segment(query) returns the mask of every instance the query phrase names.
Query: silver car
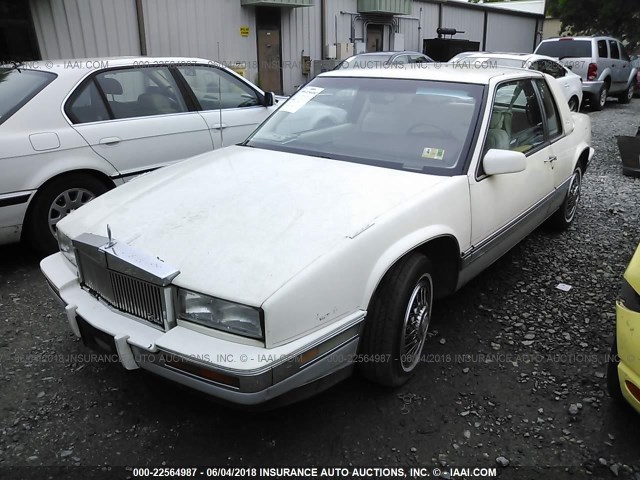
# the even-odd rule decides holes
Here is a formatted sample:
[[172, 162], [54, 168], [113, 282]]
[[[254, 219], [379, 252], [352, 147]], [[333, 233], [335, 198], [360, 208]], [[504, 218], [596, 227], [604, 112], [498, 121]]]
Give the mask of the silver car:
[[564, 37], [548, 39], [540, 43], [534, 53], [559, 58], [566, 67], [582, 77], [584, 97], [590, 101], [591, 110], [603, 110], [608, 96], [616, 96], [620, 103], [629, 103], [633, 97], [637, 71], [631, 64], [630, 58], [623, 44], [613, 37], [599, 36], [592, 37]]

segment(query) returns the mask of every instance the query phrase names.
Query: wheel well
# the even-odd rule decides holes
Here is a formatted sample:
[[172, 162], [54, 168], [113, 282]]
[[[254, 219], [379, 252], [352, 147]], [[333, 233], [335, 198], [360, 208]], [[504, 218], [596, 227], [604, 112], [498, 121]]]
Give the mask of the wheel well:
[[[35, 196], [45, 187], [53, 181], [59, 178], [72, 174], [82, 174], [90, 176], [100, 181], [109, 189], [115, 188], [114, 182], [105, 174], [96, 170], [82, 169], [78, 170], [73, 170], [61, 173], [50, 178], [38, 187]], [[34, 203], [32, 199], [29, 205], [23, 222], [22, 237], [24, 238], [26, 230], [28, 230], [23, 227], [29, 223]]]
[[460, 263], [460, 250], [457, 240], [451, 236], [447, 235], [430, 240], [415, 249], [429, 258], [433, 266], [434, 296], [438, 299], [454, 292], [457, 285]]
[[577, 165], [581, 167], [581, 172], [584, 174], [587, 168], [589, 151], [590, 150], [586, 149], [580, 154], [579, 160], [578, 158]]
[[604, 80], [604, 82], [607, 86], [608, 90], [610, 88], [611, 84], [611, 79], [608, 75]]

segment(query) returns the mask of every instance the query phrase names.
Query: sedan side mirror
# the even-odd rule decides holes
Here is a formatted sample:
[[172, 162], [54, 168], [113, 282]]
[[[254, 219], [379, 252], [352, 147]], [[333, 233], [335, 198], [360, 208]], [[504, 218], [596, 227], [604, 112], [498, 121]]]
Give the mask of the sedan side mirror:
[[273, 92], [267, 92], [264, 94], [264, 98], [263, 105], [266, 107], [270, 107], [274, 105], [275, 103], [275, 96]]
[[484, 172], [488, 175], [497, 175], [521, 172], [526, 169], [526, 156], [520, 152], [510, 150], [494, 149], [490, 149], [485, 155], [483, 159], [483, 166]]

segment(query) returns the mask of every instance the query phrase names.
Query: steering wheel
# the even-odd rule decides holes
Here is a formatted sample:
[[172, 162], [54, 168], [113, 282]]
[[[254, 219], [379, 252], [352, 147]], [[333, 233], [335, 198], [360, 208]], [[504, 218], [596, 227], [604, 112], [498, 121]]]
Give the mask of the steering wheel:
[[[455, 141], [456, 139], [452, 134], [443, 127], [425, 123], [418, 123], [410, 127], [406, 132], [406, 134], [411, 135], [415, 135], [422, 134], [426, 133], [429, 129], [436, 132], [440, 135], [444, 136]], [[421, 127], [426, 127], [424, 129]]]

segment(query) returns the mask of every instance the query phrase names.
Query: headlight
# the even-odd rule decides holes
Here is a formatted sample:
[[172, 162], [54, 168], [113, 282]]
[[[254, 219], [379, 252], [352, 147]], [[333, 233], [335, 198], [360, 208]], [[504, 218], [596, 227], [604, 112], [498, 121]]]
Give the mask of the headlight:
[[71, 239], [61, 231], [57, 228], [56, 234], [60, 251], [73, 265], [77, 267], [75, 252]]
[[210, 328], [252, 338], [264, 339], [263, 321], [260, 309], [228, 301], [182, 289], [177, 290], [177, 317], [181, 319], [202, 325]]

